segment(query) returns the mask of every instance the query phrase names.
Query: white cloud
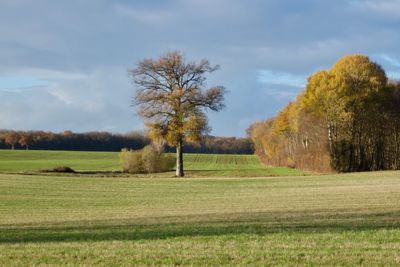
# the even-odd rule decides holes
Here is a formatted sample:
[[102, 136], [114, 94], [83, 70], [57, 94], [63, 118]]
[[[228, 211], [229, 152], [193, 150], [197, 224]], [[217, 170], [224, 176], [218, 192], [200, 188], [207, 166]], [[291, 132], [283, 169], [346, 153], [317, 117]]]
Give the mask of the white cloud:
[[271, 88], [266, 91], [266, 95], [273, 97], [276, 99], [285, 99], [294, 100], [298, 94], [299, 93], [298, 90], [294, 91]]
[[121, 16], [134, 20], [140, 23], [151, 25], [162, 25], [172, 18], [172, 14], [170, 14], [167, 10], [153, 9], [146, 9], [135, 7], [119, 4], [118, 3], [115, 7], [115, 12]]
[[306, 84], [307, 77], [303, 75], [298, 75], [285, 72], [276, 71], [270, 70], [260, 70], [258, 74], [258, 81], [261, 83], [273, 84], [282, 85], [287, 85], [297, 87], [304, 87]]
[[128, 131], [143, 128], [142, 124], [134, 114], [134, 110], [130, 105], [134, 91], [126, 75], [126, 68], [115, 66], [113, 67], [99, 67], [87, 73], [64, 72], [35, 69], [30, 75], [36, 74], [41, 78], [45, 78], [48, 84], [35, 90], [16, 90], [0, 91], [0, 97], [4, 103], [0, 107], [0, 124], [2, 128], [45, 130], [62, 131], [68, 129], [76, 131], [104, 130], [115, 131]]
[[0, 90], [7, 90], [29, 88], [40, 87], [44, 86], [47, 82], [28, 76], [11, 75], [9, 76], [0, 76]]
[[237, 20], [238, 19], [245, 19], [244, 15], [248, 15], [248, 8], [251, 6], [240, 1], [226, 0], [177, 0], [177, 7], [183, 7], [183, 11], [192, 14], [197, 17], [197, 16], [211, 18], [225, 18], [223, 19], [229, 18]]
[[397, 58], [389, 56], [390, 55], [385, 54], [382, 54], [378, 55], [379, 57], [391, 65], [395, 67], [400, 67], [400, 60], [397, 59]]
[[395, 72], [391, 71], [387, 72], [386, 73], [388, 78], [392, 80], [400, 80], [400, 71]]
[[[255, 113], [258, 118], [272, 116], [292, 98], [306, 81], [299, 74], [310, 74], [316, 70], [329, 68], [341, 57], [347, 54], [358, 53], [369, 55], [385, 54], [396, 60], [400, 59], [399, 49], [400, 37], [398, 33], [399, 1], [388, 0], [288, 1], [192, 0], [148, 1], [99, 1], [95, 0], [79, 1], [0, 1], [0, 75], [29, 75], [46, 82], [45, 87], [22, 87], [0, 92], [0, 127], [35, 129], [70, 129], [75, 131], [105, 129], [115, 129], [119, 131], [142, 127], [129, 105], [134, 92], [126, 76], [126, 69], [142, 58], [156, 57], [168, 50], [181, 49], [190, 61], [208, 57], [212, 63], [221, 64], [222, 68], [207, 80], [210, 85], [222, 84], [231, 92], [226, 99], [227, 109], [220, 113], [210, 113], [210, 121], [216, 135], [241, 135], [244, 123], [237, 125], [237, 118], [251, 118]], [[398, 72], [397, 62], [379, 58], [389, 76]]]
[[375, 54], [371, 55], [372, 60], [373, 60], [382, 66], [384, 69], [388, 78], [394, 80], [400, 80], [400, 60], [396, 57], [388, 54], [382, 53], [380, 54]]
[[366, 0], [364, 1], [354, 1], [353, 0], [352, 5], [362, 10], [367, 11], [373, 12], [377, 14], [394, 17], [396, 18], [400, 18], [400, 1], [398, 0]]
[[88, 76], [83, 72], [81, 70], [80, 72], [76, 71], [65, 71], [53, 69], [31, 68], [19, 68], [21, 69], [14, 71], [17, 73], [30, 73], [30, 74], [40, 78], [41, 79], [48, 81], [59, 81], [61, 80], [66, 81], [70, 81], [82, 79], [86, 79], [84, 78]]

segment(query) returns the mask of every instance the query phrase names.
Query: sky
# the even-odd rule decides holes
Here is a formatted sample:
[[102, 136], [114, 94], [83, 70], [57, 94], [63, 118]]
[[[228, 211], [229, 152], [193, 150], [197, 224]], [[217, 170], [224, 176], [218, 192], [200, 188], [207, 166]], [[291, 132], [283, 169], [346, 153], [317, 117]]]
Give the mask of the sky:
[[226, 97], [226, 108], [219, 113], [207, 112], [213, 136], [246, 136], [245, 130], [254, 122], [274, 116], [304, 88], [308, 76], [319, 69], [328, 69], [343, 55], [358, 53], [368, 55], [374, 61], [383, 66], [390, 79], [400, 79], [400, 0], [337, 0], [333, 1], [309, 0], [141, 0], [134, 1], [121, 0], [0, 0], [0, 129], [61, 131], [70, 130], [75, 132], [106, 131], [121, 133], [144, 129], [143, 123], [136, 115], [132, 100], [136, 89], [127, 75], [127, 70], [134, 68], [138, 61], [147, 58], [156, 58], [170, 51], [181, 50], [189, 62], [206, 58], [213, 64], [219, 64], [222, 68], [208, 76], [207, 86], [223, 85], [230, 92]]

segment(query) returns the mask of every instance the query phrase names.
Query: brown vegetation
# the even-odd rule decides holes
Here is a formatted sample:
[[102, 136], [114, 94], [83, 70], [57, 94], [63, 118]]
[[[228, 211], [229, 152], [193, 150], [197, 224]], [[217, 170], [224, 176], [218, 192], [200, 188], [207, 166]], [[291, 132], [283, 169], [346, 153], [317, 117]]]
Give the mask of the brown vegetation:
[[135, 174], [142, 173], [156, 173], [170, 171], [175, 163], [175, 159], [170, 155], [164, 154], [160, 148], [152, 144], [147, 146], [140, 150], [133, 150], [123, 149], [120, 154], [120, 160], [123, 171], [129, 173]]
[[52, 169], [39, 170], [41, 171], [39, 172], [47, 172], [64, 173], [75, 173], [75, 170], [70, 167], [66, 166], [60, 166], [56, 167]]
[[291, 103], [280, 112], [277, 117], [266, 121], [253, 124], [249, 130], [252, 139], [255, 145], [256, 152], [264, 162], [274, 165], [295, 167], [311, 170], [324, 172], [334, 170], [341, 172], [395, 169], [400, 169], [400, 84], [396, 82], [389, 82], [383, 69], [377, 64], [370, 61], [368, 57], [360, 55], [351, 55], [341, 59], [328, 71], [319, 71], [309, 77], [306, 89], [297, 98], [295, 102]]

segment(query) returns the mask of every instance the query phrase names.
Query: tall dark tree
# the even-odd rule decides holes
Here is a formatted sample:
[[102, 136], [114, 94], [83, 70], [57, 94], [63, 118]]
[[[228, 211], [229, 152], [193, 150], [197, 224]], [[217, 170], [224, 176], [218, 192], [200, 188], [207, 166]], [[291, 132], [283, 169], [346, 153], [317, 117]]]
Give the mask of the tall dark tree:
[[204, 59], [199, 62], [186, 62], [184, 56], [179, 52], [170, 52], [156, 60], [150, 59], [146, 59], [139, 62], [135, 69], [130, 70], [129, 74], [137, 88], [134, 101], [138, 108], [138, 113], [144, 120], [150, 132], [150, 137], [154, 140], [164, 139], [170, 146], [176, 147], [177, 160], [176, 169], [176, 175], [180, 177], [184, 176], [182, 146], [185, 141], [198, 142], [202, 136], [210, 130], [207, 124], [207, 118], [204, 111], [208, 109], [215, 111], [221, 110], [224, 106], [224, 96], [226, 91], [224, 87], [217, 86], [206, 89], [206, 74], [217, 70], [219, 66], [212, 66], [209, 61]]

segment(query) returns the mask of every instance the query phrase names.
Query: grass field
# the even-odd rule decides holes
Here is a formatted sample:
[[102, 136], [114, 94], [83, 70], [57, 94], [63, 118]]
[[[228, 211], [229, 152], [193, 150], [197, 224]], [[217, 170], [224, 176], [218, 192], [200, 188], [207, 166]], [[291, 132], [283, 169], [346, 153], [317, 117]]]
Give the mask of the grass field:
[[[78, 171], [89, 172], [98, 172], [117, 171], [121, 170], [119, 162], [119, 157], [117, 152], [87, 152], [65, 151], [39, 151], [9, 150], [0, 150], [0, 172], [34, 172], [43, 169], [50, 169], [59, 166], [68, 166]], [[296, 169], [266, 167], [261, 164], [255, 155], [222, 155], [200, 154], [184, 154], [184, 161], [187, 176], [203, 176], [252, 177], [256, 177], [292, 175], [304, 175], [305, 173]], [[169, 177], [173, 177], [175, 172], [172, 172], [155, 176]]]
[[196, 178], [190, 179], [156, 178], [151, 179], [116, 177], [103, 178], [4, 174], [0, 174], [0, 266], [77, 264], [84, 265], [233, 265], [334, 265], [395, 266], [400, 264], [400, 180], [398, 171], [377, 173], [342, 175], [269, 178]]
[[0, 266], [65, 265], [107, 266], [152, 265], [205, 265], [328, 266], [400, 266], [400, 172], [378, 172], [319, 176], [261, 177], [213, 177], [212, 175], [224, 176], [244, 169], [246, 174], [261, 172], [262, 167], [252, 156], [239, 156], [191, 155], [187, 157], [187, 165], [199, 178], [169, 178], [165, 176], [148, 178], [118, 175], [110, 177], [97, 174], [85, 175], [41, 174], [32, 170], [52, 167], [61, 164], [88, 171], [99, 170], [108, 171], [118, 167], [118, 154], [110, 153], [19, 151], [0, 151], [0, 262]]

